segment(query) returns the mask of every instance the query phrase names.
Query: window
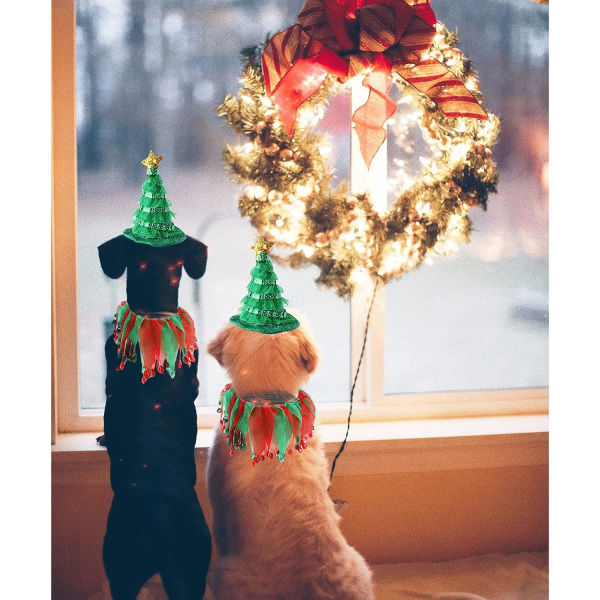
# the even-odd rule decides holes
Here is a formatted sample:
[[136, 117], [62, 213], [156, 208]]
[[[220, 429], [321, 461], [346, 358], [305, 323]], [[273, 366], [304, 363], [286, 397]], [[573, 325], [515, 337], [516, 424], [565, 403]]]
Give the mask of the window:
[[[129, 226], [145, 175], [139, 162], [150, 149], [165, 156], [160, 173], [177, 216], [175, 224], [210, 247], [207, 274], [198, 282], [182, 278], [179, 303], [196, 319], [201, 356], [199, 405], [211, 413], [226, 376], [212, 358], [201, 354], [207, 342], [238, 308], [253, 264], [252, 246], [257, 234], [237, 213], [236, 200], [241, 188], [229, 179], [220, 158], [223, 147], [236, 140], [214, 111], [227, 93], [236, 93], [241, 67], [240, 50], [293, 23], [303, 0], [204, 2], [193, 8], [185, 1], [147, 3], [140, 0], [79, 0], [76, 4], [76, 35], [73, 29], [73, 6], [54, 9], [56, 61], [61, 67], [55, 75], [55, 120], [56, 142], [66, 155], [62, 171], [55, 175], [55, 331], [59, 365], [72, 365], [69, 373], [56, 370], [60, 430], [100, 430], [104, 395], [104, 343], [110, 332], [113, 311], [125, 295], [125, 282], [108, 280], [100, 269], [96, 247]], [[449, 406], [447, 392], [468, 390], [473, 403], [469, 411], [479, 414], [481, 398], [514, 402], [508, 410], [532, 410], [526, 399], [547, 396], [547, 203], [548, 22], [546, 6], [491, 0], [478, 4], [437, 0], [433, 7], [439, 20], [461, 33], [461, 47], [476, 63], [490, 109], [504, 117], [504, 128], [496, 154], [501, 173], [499, 193], [490, 199], [488, 213], [475, 215], [474, 240], [455, 255], [424, 266], [381, 290], [372, 313], [368, 345], [356, 390], [357, 419], [365, 412], [384, 417], [388, 403], [411, 414], [446, 414], [444, 408], [431, 412], [433, 404]], [[313, 283], [316, 274], [310, 269], [294, 271], [275, 264], [286, 299], [308, 317], [325, 359], [309, 385], [316, 401], [342, 404], [329, 414], [342, 419], [361, 349], [368, 292], [348, 303]], [[349, 177], [349, 129], [336, 129], [337, 120], [326, 116], [321, 125], [334, 140], [332, 160], [339, 178]], [[76, 264], [77, 291], [62, 288]], [[69, 307], [77, 309], [77, 326], [66, 323]], [[76, 190], [73, 140], [74, 124], [77, 147]], [[68, 329], [78, 340], [77, 348], [69, 348]], [[76, 58], [69, 49], [69, 39], [76, 41]]]
[[461, 50], [473, 60], [478, 71], [489, 109], [503, 119], [499, 142], [493, 152], [501, 173], [497, 194], [490, 197], [488, 212], [471, 211], [474, 228], [471, 243], [452, 255], [422, 266], [386, 286], [385, 394], [512, 388], [541, 388], [548, 385], [548, 45], [548, 9], [530, 2], [473, 2], [451, 0], [432, 2], [436, 15], [450, 30], [458, 28]]

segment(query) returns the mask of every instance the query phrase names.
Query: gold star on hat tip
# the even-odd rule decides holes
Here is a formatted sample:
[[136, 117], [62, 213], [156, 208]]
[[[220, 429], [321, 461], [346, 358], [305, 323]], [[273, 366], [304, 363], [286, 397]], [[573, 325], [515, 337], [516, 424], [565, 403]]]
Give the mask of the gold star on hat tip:
[[250, 248], [255, 251], [257, 258], [262, 251], [268, 255], [271, 248], [274, 244], [271, 242], [265, 241], [261, 236], [257, 243]]
[[147, 158], [140, 162], [147, 167], [147, 173], [149, 172], [151, 167], [155, 166], [158, 170], [160, 161], [163, 159], [163, 156], [158, 156], [154, 154], [151, 149]]

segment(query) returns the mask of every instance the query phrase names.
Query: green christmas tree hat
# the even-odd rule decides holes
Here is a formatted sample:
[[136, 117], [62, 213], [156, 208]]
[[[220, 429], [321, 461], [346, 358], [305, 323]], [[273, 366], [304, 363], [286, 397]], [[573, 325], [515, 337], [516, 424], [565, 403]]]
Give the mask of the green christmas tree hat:
[[230, 322], [243, 329], [268, 334], [273, 334], [296, 329], [301, 325], [296, 318], [286, 312], [285, 307], [288, 301], [281, 296], [283, 290], [278, 284], [268, 252], [273, 244], [260, 238], [256, 245], [251, 247], [256, 253], [256, 265], [251, 271], [251, 280], [247, 287], [247, 294], [243, 299], [238, 314], [231, 317]]
[[161, 178], [158, 172], [159, 163], [163, 158], [150, 151], [148, 157], [141, 162], [147, 167], [147, 176], [142, 188], [143, 193], [139, 201], [139, 207], [134, 214], [133, 227], [126, 229], [122, 234], [135, 242], [147, 244], [157, 247], [169, 246], [183, 242], [187, 238], [182, 230], [175, 226], [171, 220], [176, 216], [170, 209], [171, 203], [166, 197], [166, 191], [162, 184]]

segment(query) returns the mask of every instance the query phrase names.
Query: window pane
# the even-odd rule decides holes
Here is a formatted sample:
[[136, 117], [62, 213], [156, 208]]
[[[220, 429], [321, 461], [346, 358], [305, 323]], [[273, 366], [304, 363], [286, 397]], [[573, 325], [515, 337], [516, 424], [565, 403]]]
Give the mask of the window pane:
[[[237, 93], [242, 66], [238, 55], [243, 47], [256, 44], [294, 21], [303, 1], [217, 0], [191, 4], [186, 0], [77, 0], [77, 33], [78, 291], [78, 329], [80, 404], [83, 409], [103, 409], [105, 368], [104, 345], [112, 330], [112, 317], [117, 306], [125, 297], [125, 279], [111, 281], [101, 271], [96, 247], [128, 227], [138, 203], [146, 172], [140, 162], [151, 150], [165, 157], [159, 169], [176, 217], [175, 224], [210, 247], [206, 275], [197, 283], [184, 276], [180, 286], [180, 303], [196, 321], [200, 355], [200, 393], [197, 404], [215, 405], [226, 376], [213, 359], [203, 354], [207, 342], [239, 307], [255, 257], [249, 247], [256, 241], [256, 233], [237, 212], [237, 198], [242, 189], [230, 180], [220, 158], [226, 143], [237, 143], [234, 135], [215, 112], [227, 93]], [[274, 265], [291, 308], [296, 308], [308, 317], [325, 360], [310, 382], [309, 392], [318, 401], [347, 400], [349, 390], [349, 306], [330, 292], [315, 288], [315, 270], [294, 271]]]
[[[436, 16], [452, 31], [458, 27], [461, 50], [475, 62], [488, 108], [503, 119], [499, 142], [493, 152], [501, 174], [498, 193], [490, 196], [487, 213], [475, 208], [470, 214], [474, 225], [471, 244], [460, 248], [455, 256], [436, 258], [386, 287], [385, 393], [418, 392], [548, 386], [548, 380], [548, 7], [531, 2], [488, 0], [476, 3], [465, 0], [437, 0], [434, 5]], [[414, 155], [418, 160], [420, 138]]]
[[[345, 401], [349, 396], [350, 366], [349, 303], [343, 301], [329, 291], [317, 288], [313, 280], [319, 275], [316, 268], [296, 270], [275, 263], [274, 267], [285, 298], [289, 301], [288, 307], [291, 311], [298, 310], [308, 321], [310, 329], [321, 352], [322, 361], [316, 372], [311, 378], [307, 390], [316, 401]], [[236, 214], [228, 217], [224, 215], [216, 220], [211, 219], [201, 236], [209, 248], [209, 269], [196, 287], [195, 298], [186, 299], [187, 304], [195, 307], [201, 318], [198, 334], [198, 344], [201, 349], [238, 310], [250, 278], [250, 271], [254, 264], [254, 253], [248, 249], [256, 242], [256, 231]], [[214, 404], [225, 382], [223, 371], [215, 360], [206, 354], [200, 353], [198, 372], [202, 374], [199, 404]]]

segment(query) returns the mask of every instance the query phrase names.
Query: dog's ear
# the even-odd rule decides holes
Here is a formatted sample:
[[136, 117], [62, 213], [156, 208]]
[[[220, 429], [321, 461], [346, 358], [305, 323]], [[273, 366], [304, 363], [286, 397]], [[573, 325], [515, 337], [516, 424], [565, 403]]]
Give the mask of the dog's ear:
[[315, 370], [319, 361], [319, 358], [317, 350], [314, 344], [302, 329], [300, 328], [292, 331], [297, 338], [299, 349], [299, 353], [301, 364], [308, 374], [312, 374]]
[[225, 367], [224, 363], [225, 355], [225, 349], [231, 330], [229, 325], [228, 325], [222, 329], [213, 340], [211, 340], [207, 346], [207, 353], [216, 359], [221, 367]]

